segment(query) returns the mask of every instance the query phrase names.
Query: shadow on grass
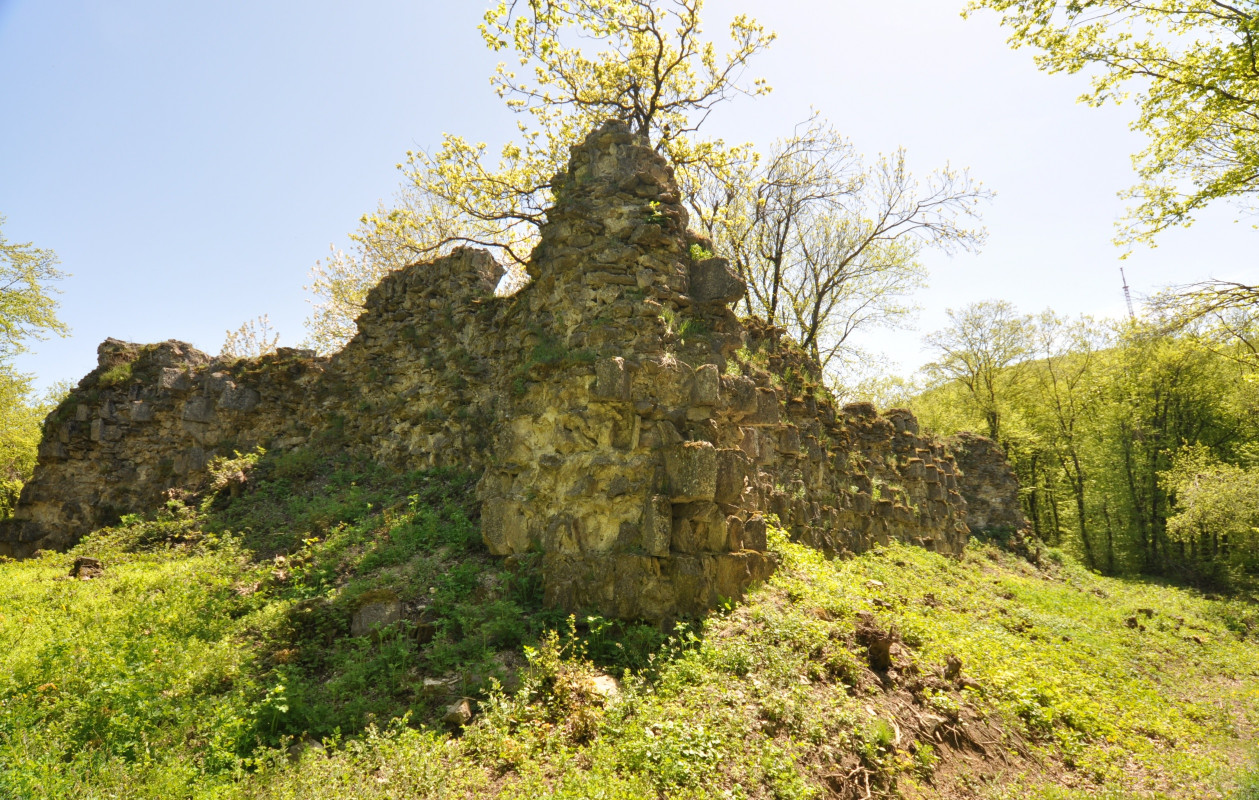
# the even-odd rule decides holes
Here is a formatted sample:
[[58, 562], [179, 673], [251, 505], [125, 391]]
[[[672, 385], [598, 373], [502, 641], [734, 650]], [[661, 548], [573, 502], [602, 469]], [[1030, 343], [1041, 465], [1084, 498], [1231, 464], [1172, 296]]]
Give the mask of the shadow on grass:
[[[268, 745], [289, 737], [352, 735], [368, 726], [402, 718], [415, 725], [436, 727], [447, 705], [461, 698], [484, 699], [493, 687], [516, 688], [526, 653], [551, 631], [574, 640], [595, 666], [613, 675], [657, 669], [663, 651], [676, 652], [682, 642], [695, 641], [695, 625], [667, 633], [654, 626], [578, 614], [572, 617], [543, 607], [541, 554], [527, 554], [508, 562], [490, 555], [482, 543], [475, 491], [477, 476], [465, 470], [443, 469], [403, 473], [330, 449], [311, 448], [257, 459], [243, 488], [233, 497], [225, 492], [206, 503], [205, 531], [235, 538], [255, 563], [256, 578], [242, 590], [265, 592], [270, 602], [284, 604], [284, 624], [261, 644], [267, 691], [259, 713], [259, 737]], [[367, 635], [351, 636], [354, 613], [372, 602], [394, 607], [398, 620]]]

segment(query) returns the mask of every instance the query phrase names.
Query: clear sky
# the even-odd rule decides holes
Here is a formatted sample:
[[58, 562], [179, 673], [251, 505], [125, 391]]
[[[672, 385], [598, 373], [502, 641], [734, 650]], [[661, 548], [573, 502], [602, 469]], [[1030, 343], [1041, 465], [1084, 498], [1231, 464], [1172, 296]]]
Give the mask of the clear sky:
[[[475, 27], [488, 0], [403, 0], [177, 3], [159, 0], [0, 0], [0, 208], [7, 238], [56, 250], [69, 277], [61, 283], [62, 317], [73, 329], [70, 338], [43, 342], [19, 363], [42, 383], [79, 378], [94, 366], [96, 345], [108, 336], [147, 343], [176, 337], [217, 353], [227, 329], [267, 312], [286, 346], [300, 344], [309, 307], [303, 287], [309, 268], [398, 186], [397, 164], [407, 149], [436, 146], [443, 131], [493, 143], [510, 134], [512, 121], [487, 83], [497, 58], [483, 48]], [[1010, 300], [1023, 310], [1118, 315], [1124, 309], [1113, 223], [1124, 209], [1116, 194], [1133, 180], [1129, 157], [1142, 142], [1127, 130], [1129, 110], [1078, 105], [1085, 78], [1039, 74], [1028, 51], [1011, 51], [991, 15], [960, 20], [961, 0], [708, 0], [704, 19], [715, 37], [733, 13], [750, 13], [779, 34], [779, 41], [750, 70], [775, 87], [769, 98], [735, 101], [709, 122], [712, 134], [767, 144], [817, 108], [868, 155], [906, 146], [912, 167], [924, 173], [948, 160], [998, 193], [983, 211], [990, 238], [981, 255], [930, 256], [931, 286], [916, 297], [922, 308], [917, 331], [878, 335], [865, 341], [910, 372], [926, 359], [918, 346], [922, 333], [943, 326], [945, 309], [992, 297]], [[1135, 293], [1212, 276], [1259, 282], [1259, 232], [1233, 209], [1221, 205], [1189, 230], [1171, 232], [1156, 250], [1138, 250], [1124, 264]]]

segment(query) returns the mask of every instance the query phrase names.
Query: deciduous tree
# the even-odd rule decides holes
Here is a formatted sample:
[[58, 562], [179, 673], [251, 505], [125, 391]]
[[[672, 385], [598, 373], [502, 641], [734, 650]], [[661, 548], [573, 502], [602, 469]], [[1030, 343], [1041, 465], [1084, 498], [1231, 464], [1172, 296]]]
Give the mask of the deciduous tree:
[[924, 372], [938, 383], [954, 381], [964, 386], [971, 401], [985, 421], [988, 436], [995, 441], [1000, 441], [1002, 413], [1024, 376], [1023, 363], [1033, 352], [1030, 317], [1018, 314], [1014, 306], [1006, 301], [985, 301], [969, 305], [959, 310], [948, 309], [949, 326], [926, 336], [925, 341], [937, 353], [937, 359], [924, 367]]
[[310, 288], [317, 296], [315, 315], [309, 321], [311, 343], [326, 351], [346, 341], [366, 292], [384, 272], [421, 257], [432, 257], [460, 243], [489, 247], [509, 268], [509, 281], [523, 281], [521, 266], [527, 259], [552, 198], [548, 181], [566, 163], [570, 146], [607, 117], [623, 119], [665, 153], [679, 168], [726, 159], [724, 143], [697, 141], [693, 135], [715, 106], [737, 95], [757, 95], [770, 90], [762, 81], [743, 78], [748, 61], [775, 38], [749, 17], [739, 15], [729, 24], [730, 45], [722, 51], [704, 37], [701, 22], [702, 0], [515, 0], [499, 3], [486, 13], [480, 32], [491, 51], [513, 54], [515, 65], [500, 64], [490, 82], [511, 109], [519, 113], [517, 138], [499, 148], [496, 163], [489, 145], [447, 133], [436, 152], [412, 151], [399, 167], [406, 177], [398, 204], [364, 217], [355, 236], [356, 253], [337, 253], [313, 270]]
[[747, 310], [787, 329], [833, 379], [842, 363], [854, 354], [850, 338], [856, 329], [897, 325], [911, 312], [906, 296], [923, 283], [924, 269], [919, 257], [924, 249], [976, 249], [984, 239], [983, 229], [965, 226], [976, 219], [977, 204], [989, 194], [965, 174], [946, 167], [919, 181], [909, 172], [903, 149], [868, 164], [834, 128], [815, 115], [788, 137], [775, 142], [764, 159], [747, 151], [735, 152], [736, 157], [697, 170], [698, 186], [689, 186], [693, 213], [720, 253], [730, 259], [748, 285]]
[[43, 339], [48, 334], [65, 335], [68, 329], [56, 316], [57, 304], [52, 283], [64, 276], [57, 268], [58, 260], [54, 251], [36, 248], [30, 243], [10, 243], [3, 235], [4, 216], [0, 216], [0, 366], [14, 355], [25, 350], [30, 339]]
[[57, 268], [58, 260], [53, 251], [36, 248], [30, 243], [11, 243], [3, 235], [4, 218], [0, 215], [0, 518], [8, 516], [24, 483], [30, 476], [40, 438], [40, 424], [50, 407], [34, 396], [30, 376], [15, 371], [12, 357], [28, 349], [30, 339], [43, 339], [49, 334], [65, 335], [68, 329], [56, 316], [57, 304], [52, 283], [64, 276]]
[[247, 321], [234, 331], [228, 330], [219, 355], [238, 358], [254, 358], [274, 352], [279, 341], [279, 333], [272, 328], [268, 315], [264, 314], [256, 318]]
[[967, 12], [986, 7], [1000, 13], [1013, 47], [1038, 47], [1037, 65], [1048, 72], [1091, 72], [1092, 88], [1080, 100], [1095, 105], [1133, 100], [1139, 113], [1131, 127], [1148, 139], [1146, 148], [1133, 156], [1140, 181], [1126, 193], [1136, 202], [1121, 233], [1121, 241], [1150, 240], [1161, 231], [1173, 225], [1190, 225], [1196, 213], [1213, 200], [1230, 198], [1252, 211], [1259, 207], [1259, 2], [1248, 0], [971, 0]]

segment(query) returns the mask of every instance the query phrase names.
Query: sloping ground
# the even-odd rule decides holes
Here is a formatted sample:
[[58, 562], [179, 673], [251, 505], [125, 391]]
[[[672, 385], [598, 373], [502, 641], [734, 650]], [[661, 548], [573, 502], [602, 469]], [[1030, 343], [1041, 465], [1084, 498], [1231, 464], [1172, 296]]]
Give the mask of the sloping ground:
[[[211, 496], [198, 512], [176, 498], [162, 518], [95, 534], [73, 552], [0, 567], [0, 798], [82, 797], [364, 798], [461, 797], [737, 798], [876, 797], [1256, 797], [1251, 748], [1259, 728], [1259, 609], [1253, 602], [1209, 600], [1187, 590], [1096, 577], [1050, 552], [1040, 569], [994, 548], [975, 545], [961, 561], [898, 545], [845, 561], [830, 561], [778, 534], [772, 543], [783, 564], [770, 583], [700, 625], [680, 626], [667, 638], [655, 629], [591, 619], [565, 620], [543, 610], [529, 557], [505, 563], [486, 556], [468, 503], [469, 480], [452, 472], [393, 476], [366, 465], [300, 453], [259, 463], [247, 490], [234, 499]], [[403, 608], [403, 621], [371, 635], [350, 636], [355, 609], [388, 597]], [[450, 704], [464, 695], [475, 701], [472, 724], [456, 731], [440, 722]], [[105, 574], [85, 581], [67, 577], [77, 556], [99, 557]]]

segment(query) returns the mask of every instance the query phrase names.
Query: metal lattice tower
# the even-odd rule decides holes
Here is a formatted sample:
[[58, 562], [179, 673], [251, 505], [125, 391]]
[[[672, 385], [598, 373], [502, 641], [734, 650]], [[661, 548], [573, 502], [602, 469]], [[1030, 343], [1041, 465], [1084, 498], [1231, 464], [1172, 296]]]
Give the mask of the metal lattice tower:
[[1123, 288], [1126, 302], [1129, 313], [1130, 319], [1135, 320], [1135, 315], [1129, 287], [1126, 278], [1126, 276], [1122, 267], [1120, 267], [1121, 277], [1123, 280]]

